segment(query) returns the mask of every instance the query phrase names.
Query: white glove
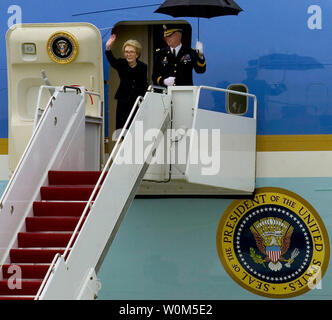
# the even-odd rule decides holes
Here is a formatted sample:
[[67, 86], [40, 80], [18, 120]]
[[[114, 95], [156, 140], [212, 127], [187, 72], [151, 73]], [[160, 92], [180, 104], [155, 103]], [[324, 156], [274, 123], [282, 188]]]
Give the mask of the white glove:
[[173, 86], [175, 82], [175, 77], [169, 77], [164, 80], [164, 84], [167, 86]]
[[198, 41], [196, 43], [196, 50], [200, 53], [198, 54], [203, 55], [203, 46], [202, 42]]

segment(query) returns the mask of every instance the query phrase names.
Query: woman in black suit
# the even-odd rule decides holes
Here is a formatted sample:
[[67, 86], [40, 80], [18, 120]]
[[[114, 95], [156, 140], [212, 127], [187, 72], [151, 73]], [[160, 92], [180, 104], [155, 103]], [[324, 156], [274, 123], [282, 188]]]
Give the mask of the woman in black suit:
[[111, 66], [117, 70], [120, 80], [120, 84], [116, 92], [115, 97], [117, 101], [116, 122], [116, 129], [122, 129], [138, 96], [144, 96], [148, 86], [147, 77], [147, 65], [139, 60], [142, 48], [139, 42], [135, 40], [129, 40], [125, 42], [122, 49], [125, 58], [115, 58], [111, 50], [112, 45], [116, 39], [116, 35], [112, 34], [106, 44], [106, 49], [105, 54]]

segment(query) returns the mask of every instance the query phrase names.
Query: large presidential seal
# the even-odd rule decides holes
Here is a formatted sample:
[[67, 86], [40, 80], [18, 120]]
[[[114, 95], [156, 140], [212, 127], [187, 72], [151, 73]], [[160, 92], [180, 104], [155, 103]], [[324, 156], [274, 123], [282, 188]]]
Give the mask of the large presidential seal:
[[230, 276], [239, 284], [246, 289], [256, 294], [273, 298], [284, 298], [293, 297], [304, 293], [311, 289], [318, 288], [329, 263], [329, 239], [323, 222], [314, 208], [305, 200], [298, 195], [287, 190], [276, 188], [262, 188], [257, 189], [252, 199], [236, 200], [226, 209], [219, 223], [217, 234], [217, 247], [219, 256], [223, 266]]
[[62, 31], [52, 34], [47, 43], [47, 51], [50, 58], [57, 63], [62, 64], [67, 64], [75, 60], [78, 54], [79, 48], [78, 43], [75, 37], [71, 34], [67, 32]]

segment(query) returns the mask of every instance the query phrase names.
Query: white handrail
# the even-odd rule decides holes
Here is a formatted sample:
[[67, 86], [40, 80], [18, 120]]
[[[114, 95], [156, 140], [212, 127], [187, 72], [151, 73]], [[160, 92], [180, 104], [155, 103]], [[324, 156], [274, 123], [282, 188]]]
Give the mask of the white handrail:
[[[38, 121], [40, 122], [37, 124], [36, 128], [33, 132], [31, 137], [13, 173], [0, 199], [0, 211], [3, 207], [3, 203], [6, 196], [9, 191], [16, 176], [19, 171], [20, 170], [25, 157], [28, 152], [41, 124], [42, 121]], [[52, 107], [52, 103], [55, 98], [54, 94], [50, 99], [45, 109], [40, 120], [44, 119], [46, 116], [47, 111]], [[50, 86], [41, 86], [40, 91], [40, 93], [42, 89], [46, 87], [48, 88]], [[51, 87], [59, 90], [60, 87]]]
[[257, 98], [255, 95], [238, 91], [226, 89], [218, 88], [207, 86], [199, 86], [198, 88], [197, 101], [196, 105], [198, 105], [199, 98], [201, 89], [205, 89], [213, 91], [218, 91], [222, 92], [235, 94], [245, 96], [250, 97], [254, 99], [254, 107], [253, 118], [256, 119], [257, 117]]

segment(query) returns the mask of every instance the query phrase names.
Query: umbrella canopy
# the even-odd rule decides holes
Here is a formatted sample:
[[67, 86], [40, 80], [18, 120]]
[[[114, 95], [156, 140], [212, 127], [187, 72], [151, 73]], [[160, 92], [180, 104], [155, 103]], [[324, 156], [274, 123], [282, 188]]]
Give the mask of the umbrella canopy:
[[158, 9], [153, 12], [166, 14], [175, 17], [187, 17], [210, 18], [219, 16], [230, 15], [239, 15], [237, 14], [243, 10], [232, 0], [166, 0]]

